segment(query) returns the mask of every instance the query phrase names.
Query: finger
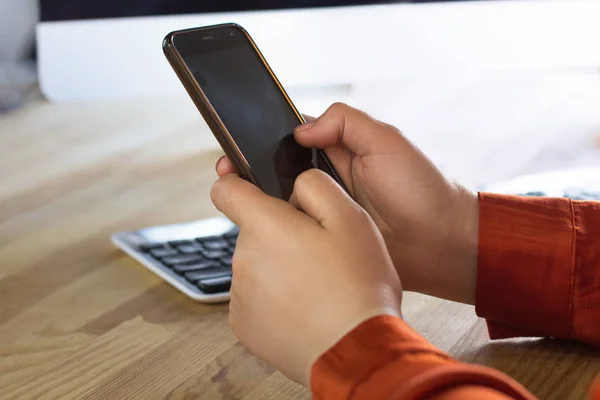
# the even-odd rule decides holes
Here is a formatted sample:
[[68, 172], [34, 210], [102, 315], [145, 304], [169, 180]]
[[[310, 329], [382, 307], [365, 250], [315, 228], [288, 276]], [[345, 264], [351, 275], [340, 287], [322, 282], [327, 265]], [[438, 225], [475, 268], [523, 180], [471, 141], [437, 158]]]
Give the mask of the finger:
[[216, 171], [219, 177], [222, 177], [229, 174], [233, 174], [238, 173], [237, 169], [234, 165], [228, 158], [227, 156], [223, 156], [217, 161], [216, 166]]
[[242, 179], [235, 174], [229, 174], [219, 179], [213, 186], [211, 190], [211, 199], [218, 210], [227, 216], [232, 222], [241, 227], [247, 224], [254, 224], [259, 225], [267, 218], [277, 218], [283, 220], [295, 218], [290, 212], [301, 214], [296, 209], [286, 202], [268, 195], [264, 193], [261, 189], [249, 182]]
[[[350, 193], [354, 193], [352, 170], [352, 154], [346, 149], [340, 146], [335, 146], [323, 150], [323, 151], [335, 169], [338, 175]], [[325, 171], [328, 169], [324, 160], [317, 153], [317, 158], [316, 167]]]
[[304, 213], [316, 220], [323, 226], [326, 227], [337, 225], [342, 221], [361, 210], [359, 206], [350, 197], [331, 177], [322, 171], [317, 169], [311, 169], [298, 176], [295, 183], [293, 197]]
[[316, 119], [316, 117], [311, 116], [307, 114], [302, 114], [303, 118], [308, 122], [312, 121]]
[[399, 146], [408, 144], [397, 129], [374, 119], [365, 113], [342, 103], [335, 103], [320, 117], [314, 121], [310, 121], [296, 128], [295, 133], [295, 138], [301, 146], [324, 149], [339, 145], [344, 147], [359, 156], [375, 153], [388, 153], [399, 150]]
[[288, 201], [289, 203], [295, 207], [295, 208], [300, 209], [300, 206], [295, 190], [291, 195]]

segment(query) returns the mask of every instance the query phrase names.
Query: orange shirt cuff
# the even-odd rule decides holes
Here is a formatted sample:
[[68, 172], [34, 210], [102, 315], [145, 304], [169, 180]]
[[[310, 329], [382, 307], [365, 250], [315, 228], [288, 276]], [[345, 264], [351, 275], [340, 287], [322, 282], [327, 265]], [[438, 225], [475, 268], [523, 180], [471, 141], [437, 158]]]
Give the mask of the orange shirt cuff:
[[576, 241], [574, 273], [572, 296], [571, 337], [596, 346], [600, 346], [600, 202], [582, 201], [573, 201], [573, 206]]
[[575, 236], [573, 206], [571, 200], [559, 198], [533, 198], [479, 193], [480, 216], [476, 302], [477, 315], [487, 318], [490, 338], [503, 338], [519, 336], [549, 336], [568, 339], [571, 333], [571, 322]]
[[522, 336], [531, 337], [550, 337], [580, 340], [596, 346], [600, 344], [600, 202], [588, 201], [573, 201], [562, 198], [545, 198], [525, 197], [480, 193], [480, 217], [476, 303], [477, 314], [487, 319], [490, 337], [494, 339]]

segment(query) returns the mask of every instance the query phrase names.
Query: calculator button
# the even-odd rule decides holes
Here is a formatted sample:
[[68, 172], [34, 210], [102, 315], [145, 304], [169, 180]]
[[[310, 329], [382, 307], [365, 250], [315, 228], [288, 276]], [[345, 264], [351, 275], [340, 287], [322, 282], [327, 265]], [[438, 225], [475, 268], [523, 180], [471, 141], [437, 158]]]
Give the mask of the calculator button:
[[240, 231], [239, 227], [235, 226], [233, 229], [223, 235], [225, 237], [229, 239], [234, 237], [237, 238], [238, 234], [239, 236]]
[[153, 257], [160, 258], [168, 257], [177, 255], [178, 253], [175, 249], [162, 247], [164, 248], [159, 248], [152, 250], [150, 250], [150, 253]]
[[583, 194], [582, 194], [585, 200], [593, 200], [597, 201], [600, 200], [600, 192], [596, 192], [584, 191]]
[[190, 264], [188, 263], [203, 261], [204, 259], [205, 258], [200, 255], [195, 254], [192, 254], [188, 255], [179, 255], [171, 257], [163, 258], [161, 261], [165, 264], [172, 266], [174, 265], [185, 264]]
[[233, 236], [231, 237], [227, 237], [227, 239], [230, 244], [231, 245], [235, 246], [237, 242], [238, 237], [237, 236]]
[[194, 243], [182, 245], [177, 246], [177, 248], [181, 253], [186, 254], [194, 254], [199, 253], [203, 250], [204, 250], [203, 246], [198, 243]]
[[221, 250], [226, 249], [229, 245], [229, 244], [226, 240], [222, 239], [220, 240], [216, 240], [206, 241], [202, 242], [202, 245], [208, 250]]
[[155, 244], [150, 244], [142, 245], [140, 246], [140, 250], [143, 252], [150, 252], [151, 250], [165, 248], [169, 248], [163, 243], [157, 243]]
[[222, 236], [206, 236], [202, 237], [198, 237], [194, 240], [202, 244], [205, 242], [215, 241], [219, 241], [223, 240]]
[[213, 260], [219, 259], [228, 255], [228, 252], [221, 250], [211, 250], [209, 251], [203, 251], [202, 254], [205, 258]]
[[220, 261], [224, 266], [231, 267], [232, 265], [232, 255], [227, 255], [229, 256], [222, 257], [220, 260]]
[[220, 267], [218, 268], [212, 268], [195, 271], [188, 272], [183, 275], [190, 281], [195, 282], [202, 280], [209, 279], [224, 276], [231, 276], [232, 272], [231, 268]]
[[572, 200], [600, 200], [600, 193], [588, 191], [577, 189], [570, 189], [565, 192], [563, 196]]
[[170, 245], [173, 247], [181, 246], [184, 245], [188, 245], [192, 243], [192, 241], [188, 240], [177, 240], [175, 241], [170, 241], [169, 244]]
[[521, 196], [534, 197], [544, 197], [548, 194], [542, 191], [531, 191], [523, 194], [521, 194]]
[[227, 276], [215, 278], [198, 281], [197, 285], [199, 289], [206, 293], [215, 293], [226, 292], [230, 290], [232, 279], [228, 275]]
[[221, 266], [220, 262], [214, 261], [205, 260], [203, 261], [195, 262], [191, 263], [174, 265], [172, 268], [175, 271], [181, 274], [188, 272], [205, 269], [214, 268], [220, 268]]

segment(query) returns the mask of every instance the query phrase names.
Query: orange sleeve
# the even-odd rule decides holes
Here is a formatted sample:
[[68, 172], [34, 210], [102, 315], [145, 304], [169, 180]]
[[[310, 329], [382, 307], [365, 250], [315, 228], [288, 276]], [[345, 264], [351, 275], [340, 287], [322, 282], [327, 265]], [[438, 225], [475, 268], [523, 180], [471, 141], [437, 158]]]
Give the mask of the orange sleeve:
[[[478, 315], [486, 317], [491, 338], [504, 338], [518, 336], [545, 336], [576, 339], [600, 346], [600, 202], [583, 202], [564, 199], [536, 198], [496, 195], [481, 193], [480, 198], [480, 221], [476, 306]], [[428, 343], [400, 319], [389, 316], [380, 316], [365, 322], [348, 334], [318, 359], [312, 369], [311, 384], [315, 400], [343, 399], [452, 400], [475, 400], [533, 399], [532, 395], [506, 375], [488, 368], [459, 363]], [[600, 400], [600, 379], [590, 393], [590, 399]]]
[[576, 339], [600, 347], [600, 202], [573, 201], [560, 198], [534, 198], [480, 193], [480, 217], [476, 304], [477, 315], [487, 319], [489, 333], [492, 339], [522, 336]]
[[312, 369], [311, 386], [314, 400], [336, 400], [351, 399], [355, 400], [388, 399], [475, 400], [533, 399], [534, 397], [516, 382], [500, 372], [484, 367], [460, 363], [426, 341], [399, 318], [390, 316], [378, 316], [363, 323], [348, 334], [318, 359]]

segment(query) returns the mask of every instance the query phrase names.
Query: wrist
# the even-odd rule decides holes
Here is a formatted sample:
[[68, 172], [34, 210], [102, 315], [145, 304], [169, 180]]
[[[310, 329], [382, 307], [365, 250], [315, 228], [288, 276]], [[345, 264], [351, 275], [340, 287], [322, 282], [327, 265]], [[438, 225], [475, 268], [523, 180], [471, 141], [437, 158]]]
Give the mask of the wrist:
[[475, 304], [475, 298], [477, 267], [478, 239], [479, 227], [479, 201], [478, 194], [470, 191], [462, 186], [455, 186], [456, 211], [452, 229], [448, 238], [445, 253], [448, 264], [445, 269], [446, 278], [452, 275], [451, 284], [447, 290], [447, 299], [469, 304]]
[[446, 221], [440, 221], [439, 235], [436, 241], [437, 253], [436, 262], [431, 269], [427, 284], [419, 291], [426, 294], [453, 301], [469, 304], [475, 304], [479, 216], [479, 204], [478, 195], [455, 183], [451, 189], [452, 193], [450, 197]]

